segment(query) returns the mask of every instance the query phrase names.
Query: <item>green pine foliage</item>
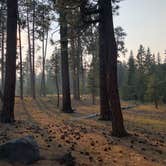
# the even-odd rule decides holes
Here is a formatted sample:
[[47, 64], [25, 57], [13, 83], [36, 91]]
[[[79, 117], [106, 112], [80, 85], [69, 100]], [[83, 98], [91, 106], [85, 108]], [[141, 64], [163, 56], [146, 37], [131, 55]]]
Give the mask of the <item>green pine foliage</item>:
[[123, 91], [124, 95], [124, 98], [127, 100], [136, 100], [136, 68], [135, 59], [134, 59], [132, 51], [131, 51], [128, 63], [127, 73], [127, 77], [126, 82], [123, 88], [124, 92]]
[[[150, 47], [146, 50], [143, 45], [140, 45], [136, 58], [135, 59], [132, 50], [127, 64], [122, 64], [119, 66], [119, 75], [122, 75], [122, 71], [123, 73], [123, 77], [119, 76], [119, 83], [120, 81], [119, 87], [121, 94], [122, 99], [127, 100], [133, 100], [143, 102], [153, 102], [157, 108], [159, 103], [166, 103], [166, 64], [164, 61], [162, 64], [160, 55], [158, 52], [157, 59], [157, 63], [155, 60], [155, 55], [151, 53]], [[123, 69], [124, 70], [120, 70], [120, 68]]]

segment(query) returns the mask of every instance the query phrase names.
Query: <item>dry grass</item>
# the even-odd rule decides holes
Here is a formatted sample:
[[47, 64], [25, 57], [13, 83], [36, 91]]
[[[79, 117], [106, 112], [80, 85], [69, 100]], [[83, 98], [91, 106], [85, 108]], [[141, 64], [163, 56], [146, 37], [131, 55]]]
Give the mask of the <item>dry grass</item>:
[[[91, 105], [90, 101], [85, 99], [81, 102], [73, 101], [74, 108], [78, 108], [74, 114], [65, 114], [60, 112], [56, 107], [56, 97], [50, 96], [46, 98], [40, 98], [35, 101], [30, 98], [25, 98], [24, 102], [21, 102], [17, 97], [15, 107], [16, 117], [18, 121], [12, 125], [8, 125], [0, 124], [0, 143], [3, 143], [11, 139], [20, 137], [26, 135], [33, 135], [38, 142], [43, 159], [30, 166], [57, 166], [61, 164], [55, 158], [63, 155], [68, 152], [72, 153], [76, 160], [76, 165], [87, 166], [141, 166], [162, 166], [166, 165], [166, 133], [166, 115], [165, 106], [161, 106], [159, 110], [155, 110], [153, 106], [149, 105], [142, 105], [132, 109], [124, 111], [125, 125], [132, 136], [120, 139], [111, 136], [111, 122], [107, 122], [99, 121], [97, 117], [92, 119], [80, 119], [80, 117], [90, 114], [99, 112], [99, 108], [98, 105]], [[0, 162], [0, 166], [12, 166], [12, 164], [5, 162]], [[129, 103], [123, 103], [124, 107]], [[21, 165], [15, 164], [15, 166], [19, 166]]]

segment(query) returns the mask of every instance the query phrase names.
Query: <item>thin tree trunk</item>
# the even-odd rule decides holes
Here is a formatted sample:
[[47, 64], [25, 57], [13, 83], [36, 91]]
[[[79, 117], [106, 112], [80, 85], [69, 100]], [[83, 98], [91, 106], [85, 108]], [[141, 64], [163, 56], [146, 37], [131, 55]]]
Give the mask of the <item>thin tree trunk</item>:
[[17, 40], [17, 25], [18, 7], [17, 0], [7, 0], [7, 45], [6, 64], [6, 68], [4, 93], [4, 98], [2, 111], [1, 116], [1, 122], [5, 123], [9, 123], [14, 122], [14, 112], [15, 94], [16, 75], [16, 58]]
[[82, 94], [84, 95], [86, 92], [86, 67], [85, 69], [83, 65], [82, 68]]
[[92, 93], [92, 104], [95, 105], [95, 95], [96, 94]]
[[80, 69], [81, 79], [82, 85], [81, 83], [82, 87], [81, 90], [82, 88], [81, 95], [83, 95], [85, 94], [85, 69], [84, 68], [82, 55], [81, 53], [80, 60]]
[[2, 103], [3, 101], [3, 95], [1, 89], [0, 91], [0, 99]]
[[57, 107], [59, 107], [59, 100], [60, 102], [59, 95], [60, 97], [59, 93], [59, 90], [58, 77], [56, 72], [55, 82], [56, 84], [57, 96]]
[[80, 76], [79, 78], [80, 72], [80, 60], [81, 48], [81, 44], [80, 37], [78, 37], [77, 40], [77, 48], [76, 63], [76, 99], [79, 100], [80, 100]]
[[1, 73], [2, 87], [2, 93], [4, 89], [4, 36], [5, 38], [4, 33], [4, 24], [2, 20], [2, 36], [1, 47], [2, 45], [1, 52], [2, 52], [1, 55], [2, 55], [1, 60]]
[[41, 95], [45, 96], [46, 95], [45, 90], [45, 41], [44, 43], [45, 39], [43, 38], [45, 38], [45, 34], [43, 33], [42, 49], [42, 58], [43, 56], [42, 61], [42, 73], [41, 86]]
[[33, 1], [33, 20], [32, 35], [32, 96], [35, 100], [36, 97], [36, 93], [35, 82], [35, 1]]
[[19, 46], [20, 60], [20, 97], [22, 101], [23, 99], [23, 76], [22, 63], [22, 48], [21, 35], [21, 27], [20, 23], [21, 25], [20, 21], [18, 22], [19, 28]]
[[92, 86], [91, 84], [91, 90], [92, 102], [93, 106], [95, 104], [96, 94], [96, 87], [97, 89], [96, 84], [96, 78], [95, 80], [96, 76], [96, 72], [95, 74], [96, 66], [94, 65], [96, 65], [95, 61], [96, 62], [95, 52], [93, 50], [92, 55], [92, 78], [91, 82]]
[[45, 81], [46, 83], [45, 72], [45, 63], [46, 59], [47, 49], [48, 36], [48, 32], [47, 31], [46, 42], [43, 41], [45, 41], [44, 37], [45, 39], [45, 35], [43, 31], [43, 39], [42, 52], [43, 56], [42, 67], [42, 72], [41, 87], [41, 91], [43, 96], [46, 96], [46, 85]]
[[72, 86], [73, 90], [73, 98], [76, 99], [76, 68], [75, 55], [76, 57], [75, 53], [76, 55], [75, 48], [75, 44], [76, 46], [74, 35], [74, 31], [72, 31], [71, 36], [70, 45], [71, 43], [71, 62], [72, 74], [72, 78], [73, 88]]
[[1, 45], [1, 83], [0, 98], [1, 102], [3, 102], [3, 92], [2, 94], [3, 90], [3, 60], [4, 62], [3, 58], [4, 54], [3, 56], [4, 48], [3, 49], [4, 45], [4, 37], [3, 22], [3, 11], [2, 13], [3, 8], [3, 4], [1, 3], [0, 15], [1, 19], [0, 17], [0, 22], [1, 36], [1, 42], [0, 40], [1, 44], [0, 47]]
[[156, 91], [156, 87], [155, 87], [154, 100], [155, 108], [158, 109], [158, 101]]
[[30, 88], [31, 86], [30, 91], [31, 91], [30, 94], [32, 95], [33, 84], [32, 80], [33, 76], [32, 65], [32, 56], [31, 41], [30, 31], [29, 18], [29, 10], [27, 5], [27, 22], [28, 36], [28, 46], [29, 60], [30, 75], [29, 79], [30, 77]]
[[61, 10], [60, 13], [60, 35], [61, 51], [61, 62], [62, 78], [62, 96], [63, 94], [62, 101], [63, 105], [62, 106], [62, 111], [66, 113], [72, 113], [73, 111], [71, 107], [70, 89], [69, 74], [68, 57], [68, 46], [67, 29], [67, 23], [66, 16], [65, 12]]
[[113, 136], [122, 137], [127, 135], [127, 133], [124, 127], [123, 120], [123, 118], [121, 110], [119, 94], [118, 89], [117, 70], [117, 48], [114, 33], [113, 17], [112, 10], [112, 1], [108, 0], [101, 0], [99, 1], [100, 9], [100, 26], [102, 26], [105, 28], [100, 28], [100, 33], [99, 31], [100, 37], [100, 55], [101, 53], [103, 54], [104, 45], [106, 46], [106, 50], [105, 54], [106, 54], [108, 58], [107, 73], [108, 71], [107, 75], [108, 81], [107, 79], [108, 94], [110, 105], [112, 112], [112, 134]]
[[[45, 64], [47, 52], [47, 48], [48, 38], [48, 32], [47, 30], [46, 39], [45, 38], [45, 27], [43, 27], [43, 35], [42, 50], [42, 54], [43, 58], [42, 65], [42, 72], [41, 87], [41, 94], [42, 92], [43, 96], [46, 96], [46, 84], [45, 81], [46, 83], [45, 72]], [[44, 18], [45, 12], [43, 8], [43, 24], [44, 26], [45, 18], [45, 16]]]
[[158, 109], [158, 102], [156, 98], [154, 102], [155, 104], [155, 108]]
[[45, 44], [44, 56], [43, 63], [44, 61], [43, 66], [43, 85], [44, 91], [43, 95], [46, 96], [46, 82], [45, 69], [46, 57], [47, 53], [47, 49], [48, 37], [48, 30], [47, 32]]

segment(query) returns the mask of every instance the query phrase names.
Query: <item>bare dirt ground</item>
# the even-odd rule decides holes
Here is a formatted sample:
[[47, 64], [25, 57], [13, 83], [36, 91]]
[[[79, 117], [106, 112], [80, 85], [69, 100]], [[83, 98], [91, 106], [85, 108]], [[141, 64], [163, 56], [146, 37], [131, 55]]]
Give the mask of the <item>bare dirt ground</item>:
[[[5, 124], [0, 124], [0, 143], [4, 143], [9, 140], [27, 135], [33, 135], [39, 144], [41, 155], [41, 160], [29, 166], [49, 166], [70, 165], [69, 161], [60, 161], [59, 159], [66, 154], [72, 153], [71, 154], [76, 163], [76, 166], [166, 166], [166, 106], [162, 106], [157, 111], [152, 105], [141, 105], [131, 109], [123, 111], [126, 127], [131, 136], [119, 139], [111, 136], [111, 122], [98, 121], [98, 117], [87, 119], [81, 117], [91, 114], [99, 113], [99, 109], [98, 105], [91, 105], [89, 100], [82, 100], [81, 102], [73, 101], [74, 108], [78, 109], [72, 114], [65, 114], [60, 112], [56, 107], [56, 97], [48, 97], [46, 98], [40, 98], [36, 100], [32, 100], [31, 98], [25, 98], [24, 102], [20, 101], [17, 97], [15, 107], [15, 116], [17, 121], [13, 125]], [[0, 161], [0, 166], [23, 166], [16, 163], [14, 164]], [[123, 103], [123, 105], [127, 105], [129, 103]]]

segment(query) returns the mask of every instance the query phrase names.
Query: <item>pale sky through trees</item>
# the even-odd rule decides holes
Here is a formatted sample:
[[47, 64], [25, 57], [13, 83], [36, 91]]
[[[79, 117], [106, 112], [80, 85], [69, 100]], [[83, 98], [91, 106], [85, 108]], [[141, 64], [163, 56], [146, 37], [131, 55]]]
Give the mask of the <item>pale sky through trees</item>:
[[[143, 44], [146, 48], [150, 47], [152, 53], [156, 53], [156, 56], [159, 51], [162, 59], [163, 60], [165, 56], [164, 54], [164, 50], [166, 50], [166, 0], [124, 0], [120, 3], [119, 16], [115, 16], [114, 20], [115, 26], [122, 26], [125, 31], [127, 34], [126, 41], [125, 39], [125, 44], [128, 50], [125, 57], [121, 56], [120, 59], [124, 59], [127, 60], [131, 49], [132, 50], [133, 50], [135, 56], [136, 54], [140, 44]], [[54, 48], [48, 44], [48, 53], [47, 51], [48, 57], [51, 55]], [[25, 34], [23, 36], [23, 44], [26, 49], [27, 42], [27, 38]], [[54, 40], [59, 40], [59, 32], [57, 32], [54, 36]], [[37, 53], [40, 54], [40, 51]]]
[[[132, 49], [134, 51], [135, 55], [140, 44], [142, 44], [146, 47], [150, 47], [153, 53], [157, 54], [157, 52], [160, 52], [163, 60], [165, 56], [164, 54], [164, 50], [166, 50], [166, 0], [125, 0], [120, 3], [120, 5], [119, 16], [115, 18], [115, 23], [118, 25], [122, 26], [127, 33], [126, 41], [125, 41], [128, 52]], [[128, 55], [130, 53], [129, 52], [126, 54]]]

